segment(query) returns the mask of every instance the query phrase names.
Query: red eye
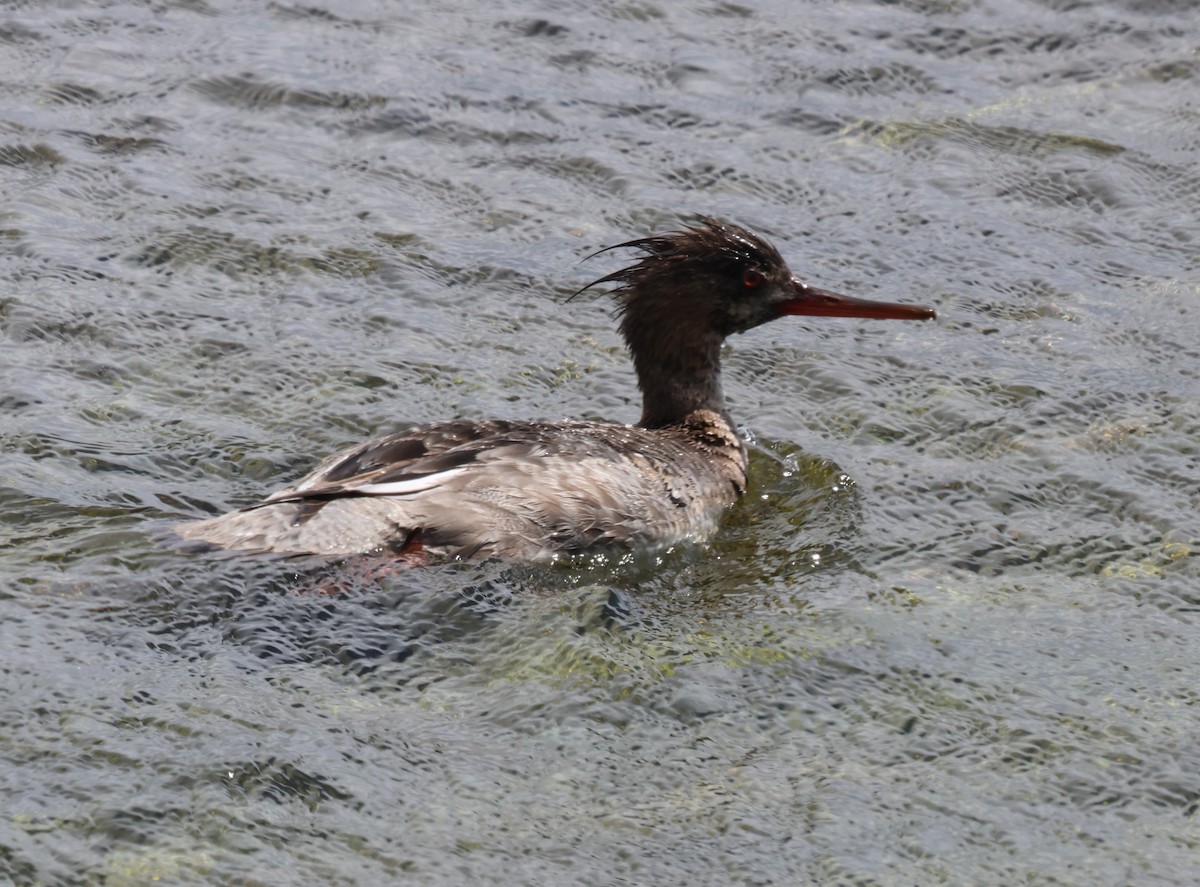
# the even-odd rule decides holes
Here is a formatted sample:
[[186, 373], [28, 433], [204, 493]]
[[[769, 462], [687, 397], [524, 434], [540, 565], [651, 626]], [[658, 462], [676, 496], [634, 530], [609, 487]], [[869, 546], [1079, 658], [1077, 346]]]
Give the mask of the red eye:
[[757, 288], [766, 283], [766, 277], [761, 271], [755, 268], [750, 268], [743, 273], [742, 280], [743, 285], [751, 289]]

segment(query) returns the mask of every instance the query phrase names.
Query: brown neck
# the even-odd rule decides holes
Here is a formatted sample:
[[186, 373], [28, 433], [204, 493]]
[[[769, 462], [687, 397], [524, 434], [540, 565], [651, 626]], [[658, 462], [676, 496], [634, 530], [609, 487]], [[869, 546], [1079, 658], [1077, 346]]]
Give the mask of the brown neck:
[[[681, 330], [652, 325], [628, 324], [624, 328], [643, 397], [643, 412], [639, 424], [644, 427], [653, 428], [682, 422], [687, 416], [699, 410], [708, 410], [725, 417], [725, 409], [720, 377], [720, 349], [724, 338], [711, 333], [701, 337], [699, 341]], [[655, 330], [652, 338], [637, 330]]]

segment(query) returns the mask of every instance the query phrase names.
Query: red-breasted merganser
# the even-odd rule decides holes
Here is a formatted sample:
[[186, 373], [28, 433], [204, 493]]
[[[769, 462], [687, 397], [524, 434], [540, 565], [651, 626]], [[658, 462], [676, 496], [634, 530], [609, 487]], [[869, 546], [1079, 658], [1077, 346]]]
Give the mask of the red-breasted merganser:
[[587, 285], [614, 284], [622, 333], [632, 357], [643, 398], [642, 418], [635, 426], [583, 421], [457, 420], [420, 426], [331, 455], [300, 482], [256, 504], [215, 518], [176, 525], [174, 533], [201, 549], [330, 556], [372, 553], [418, 560], [499, 557], [534, 561], [591, 549], [627, 549], [706, 541], [715, 533], [721, 514], [746, 491], [748, 463], [746, 449], [727, 413], [720, 383], [720, 350], [726, 337], [786, 315], [897, 319], [933, 319], [936, 311], [925, 307], [854, 299], [812, 287], [795, 277], [773, 245], [740, 227], [705, 217], [689, 229], [608, 246], [640, 250], [640, 261]]

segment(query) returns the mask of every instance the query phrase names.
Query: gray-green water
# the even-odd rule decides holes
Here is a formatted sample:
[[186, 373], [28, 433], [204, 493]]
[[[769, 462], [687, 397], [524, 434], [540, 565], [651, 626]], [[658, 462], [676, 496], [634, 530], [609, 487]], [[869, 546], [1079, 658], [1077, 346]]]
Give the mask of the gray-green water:
[[[1196, 559], [1200, 436], [1200, 57], [1191, 2], [489, 3], [64, 2], [0, 6], [0, 881], [19, 884], [1194, 885], [1200, 865], [1200, 572]], [[620, 259], [578, 260], [601, 245], [667, 228], [700, 211], [763, 230], [810, 281], [857, 295], [935, 304], [936, 325], [788, 319], [731, 341], [725, 364], [729, 405], [756, 442], [754, 487], [709, 551], [673, 554], [658, 564], [440, 567], [369, 582], [302, 575], [279, 563], [190, 557], [155, 547], [146, 534], [155, 521], [242, 505], [295, 478], [332, 449], [418, 421], [457, 416], [637, 418], [636, 391], [604, 300], [562, 299]]]

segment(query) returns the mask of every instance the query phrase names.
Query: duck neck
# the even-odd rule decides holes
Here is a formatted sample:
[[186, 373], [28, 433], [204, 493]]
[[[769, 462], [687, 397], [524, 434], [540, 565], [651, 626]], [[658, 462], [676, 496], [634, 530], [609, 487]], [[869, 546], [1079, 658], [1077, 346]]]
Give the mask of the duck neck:
[[720, 353], [723, 337], [709, 334], [698, 341], [675, 329], [666, 334], [660, 333], [647, 340], [630, 330], [627, 337], [643, 399], [643, 411], [639, 425], [648, 429], [683, 423], [690, 415], [702, 410], [714, 413], [731, 425], [724, 403], [720, 374]]

